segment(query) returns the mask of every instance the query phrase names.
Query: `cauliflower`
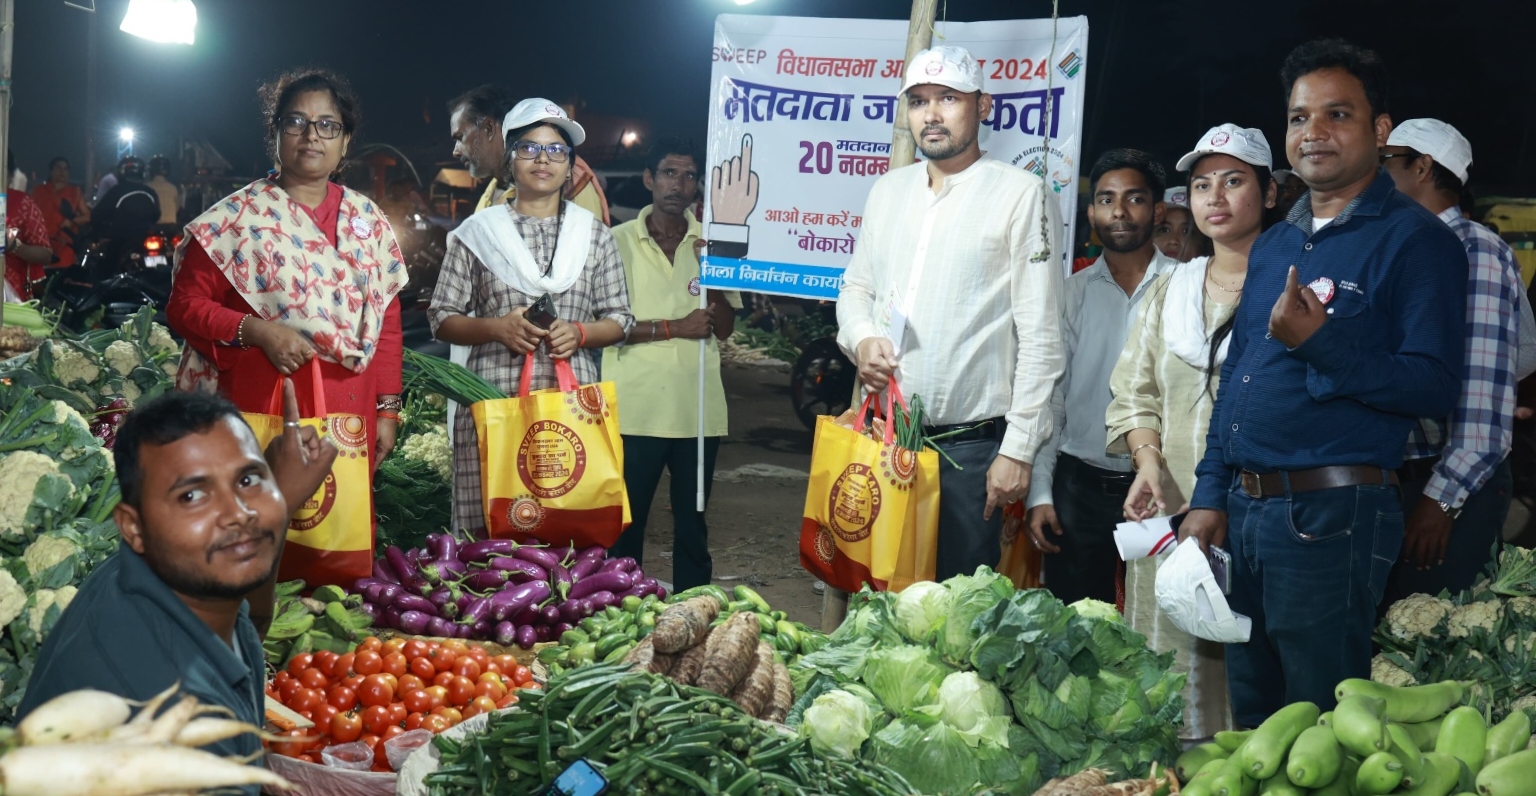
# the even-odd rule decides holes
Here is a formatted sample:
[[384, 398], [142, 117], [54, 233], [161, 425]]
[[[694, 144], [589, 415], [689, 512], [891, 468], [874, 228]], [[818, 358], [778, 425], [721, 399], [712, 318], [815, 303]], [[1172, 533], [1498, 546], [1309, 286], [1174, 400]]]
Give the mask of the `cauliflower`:
[[54, 358], [54, 375], [62, 385], [69, 386], [82, 382], [88, 384], [94, 383], [100, 377], [100, 369], [84, 354], [72, 346], [65, 344], [51, 345], [51, 352]]
[[1383, 655], [1379, 654], [1372, 659], [1371, 666], [1371, 680], [1387, 685], [1397, 687], [1418, 685], [1416, 679], [1408, 672], [1399, 667]]
[[49, 570], [80, 552], [80, 547], [68, 538], [56, 536], [42, 536], [25, 550], [23, 556], [28, 572], [33, 578], [37, 578]]
[[1510, 616], [1520, 616], [1528, 618], [1536, 618], [1536, 597], [1523, 596], [1511, 598], [1505, 602], [1505, 608]]
[[0, 628], [7, 626], [23, 612], [28, 601], [28, 595], [7, 569], [0, 569]]
[[32, 596], [30, 603], [27, 607], [27, 622], [32, 632], [40, 637], [43, 631], [43, 625], [49, 608], [55, 604], [58, 595], [53, 589], [38, 589]]
[[118, 374], [125, 376], [142, 363], [142, 359], [136, 346], [131, 342], [124, 340], [119, 340], [108, 345], [103, 354], [103, 358], [111, 369]]
[[445, 480], [451, 480], [453, 471], [453, 457], [445, 426], [437, 426], [428, 431], [412, 435], [401, 444], [400, 451], [406, 458], [430, 464]]
[[1436, 598], [1425, 594], [1414, 594], [1395, 603], [1389, 608], [1385, 618], [1390, 635], [1402, 641], [1412, 641], [1421, 637], [1432, 636], [1439, 624], [1449, 616], [1454, 607], [1450, 601]]
[[126, 379], [115, 380], [112, 386], [117, 394], [126, 400], [131, 406], [136, 405], [142, 396], [142, 392], [132, 380]]
[[55, 591], [55, 604], [58, 605], [61, 613], [66, 610], [72, 601], [78, 595], [78, 588], [73, 585], [67, 585]]
[[1519, 698], [1513, 701], [1508, 707], [1509, 712], [1512, 713], [1517, 710], [1524, 710], [1528, 712], [1536, 710], [1536, 694], [1530, 694]]
[[1504, 641], [1504, 647], [1507, 653], [1514, 654], [1516, 650], [1519, 639], [1523, 638], [1523, 645], [1525, 649], [1525, 653], [1529, 655], [1536, 651], [1536, 634], [1517, 632], [1514, 634], [1506, 637]]
[[171, 378], [175, 378], [179, 371], [179, 361], [174, 359], [168, 360], [161, 365], [161, 369], [164, 374]]
[[165, 354], [176, 355], [180, 353], [180, 347], [165, 327], [159, 324], [152, 324], [148, 342], [149, 349], [155, 354]]
[[89, 424], [79, 412], [63, 401], [54, 400], [55, 421], [58, 425], [72, 423], [89, 432]]
[[1502, 607], [1499, 601], [1484, 601], [1457, 607], [1451, 613], [1448, 627], [1450, 635], [1455, 638], [1465, 638], [1470, 636], [1475, 629], [1480, 628], [1492, 632], [1499, 621]]
[[[22, 535], [27, 515], [32, 504], [39, 480], [48, 475], [62, 475], [57, 463], [48, 457], [31, 451], [19, 450], [0, 458], [0, 536]], [[69, 482], [71, 493], [74, 489], [73, 483]]]

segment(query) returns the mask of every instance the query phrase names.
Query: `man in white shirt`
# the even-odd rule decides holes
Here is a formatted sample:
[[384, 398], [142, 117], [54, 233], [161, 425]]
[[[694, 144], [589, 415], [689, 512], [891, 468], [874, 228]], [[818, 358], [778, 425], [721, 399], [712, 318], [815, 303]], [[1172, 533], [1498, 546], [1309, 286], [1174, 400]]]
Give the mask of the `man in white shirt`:
[[1050, 390], [1063, 368], [1057, 303], [1062, 281], [1059, 214], [1055, 199], [1036, 175], [984, 156], [977, 133], [991, 106], [977, 61], [964, 49], [942, 45], [922, 52], [909, 63], [902, 91], [909, 101], [908, 119], [926, 162], [892, 169], [870, 191], [859, 241], [838, 300], [839, 344], [858, 363], [860, 380], [868, 390], [885, 390], [894, 374], [906, 396], [922, 396], [930, 435], [962, 430], [939, 444], [959, 468], [943, 463], [936, 579], [999, 564], [1002, 507], [1028, 494], [1032, 461], [1051, 429]]
[[1166, 177], [1162, 166], [1148, 153], [1132, 149], [1116, 149], [1103, 154], [1090, 171], [1091, 199], [1087, 218], [1104, 245], [1104, 253], [1094, 264], [1068, 278], [1063, 292], [1061, 321], [1067, 367], [1051, 398], [1054, 432], [1039, 453], [1029, 496], [1029, 532], [1032, 544], [1043, 552], [1044, 585], [1065, 603], [1087, 598], [1114, 603], [1119, 558], [1112, 536], [1134, 477], [1132, 459], [1105, 455], [1105, 414], [1111, 401], [1110, 378], [1124, 346], [1128, 328], [1150, 284], [1161, 273], [1179, 264], [1155, 248], [1154, 231], [1163, 218]]

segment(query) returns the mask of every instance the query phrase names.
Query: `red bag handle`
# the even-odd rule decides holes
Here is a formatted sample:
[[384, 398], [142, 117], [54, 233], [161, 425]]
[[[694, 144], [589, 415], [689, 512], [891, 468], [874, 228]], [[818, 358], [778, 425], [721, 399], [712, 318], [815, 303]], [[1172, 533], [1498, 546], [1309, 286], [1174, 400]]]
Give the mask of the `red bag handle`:
[[871, 393], [867, 394], [855, 419], [855, 431], [864, 432], [868, 427], [867, 415], [873, 410], [875, 417], [883, 416], [887, 423], [883, 436], [884, 445], [894, 445], [895, 438], [894, 434], [893, 411], [895, 405], [899, 405], [905, 410], [907, 406], [893, 377], [888, 389], [884, 394], [884, 400], [877, 403], [880, 393]]
[[[573, 367], [568, 360], [553, 360], [558, 386], [561, 392], [573, 392], [580, 389], [580, 384], [574, 373]], [[527, 396], [530, 392], [534, 360], [534, 354], [530, 353], [526, 358], [521, 372], [518, 396]]]
[[[322, 382], [320, 361], [317, 355], [311, 359], [309, 365], [314, 406], [317, 419], [326, 419], [328, 415]], [[268, 408], [268, 414], [278, 416], [284, 416], [283, 399], [283, 376], [279, 374]]]

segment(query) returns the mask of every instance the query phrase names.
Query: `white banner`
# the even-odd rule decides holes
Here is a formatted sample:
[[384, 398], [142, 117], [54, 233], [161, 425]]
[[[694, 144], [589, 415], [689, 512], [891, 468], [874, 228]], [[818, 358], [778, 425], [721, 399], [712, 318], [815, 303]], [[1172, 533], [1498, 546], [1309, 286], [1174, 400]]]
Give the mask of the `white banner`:
[[[704, 175], [706, 237], [712, 242], [703, 266], [703, 283], [709, 287], [833, 300], [859, 237], [867, 195], [874, 181], [887, 170], [908, 25], [905, 21], [721, 15], [717, 18], [714, 38], [707, 165]], [[1051, 19], [940, 24], [935, 43], [966, 47], [981, 63], [985, 91], [993, 96], [993, 110], [980, 129], [980, 147], [992, 157], [1037, 173], [1054, 189], [1061, 204], [1063, 269], [1070, 268], [1080, 152], [1088, 32], [1087, 17], [1059, 18], [1053, 46]]]

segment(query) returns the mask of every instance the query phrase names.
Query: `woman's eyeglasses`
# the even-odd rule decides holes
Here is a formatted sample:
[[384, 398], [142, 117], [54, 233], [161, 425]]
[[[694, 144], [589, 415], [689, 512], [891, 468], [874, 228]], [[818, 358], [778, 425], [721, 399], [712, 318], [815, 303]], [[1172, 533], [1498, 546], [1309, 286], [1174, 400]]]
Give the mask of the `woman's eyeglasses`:
[[517, 159], [536, 160], [541, 152], [547, 153], [549, 160], [556, 163], [564, 162], [570, 157], [571, 147], [563, 143], [541, 144], [529, 141], [519, 141], [511, 145]]
[[279, 128], [284, 134], [292, 136], [304, 136], [310, 126], [314, 127], [318, 136], [323, 139], [336, 139], [344, 132], [344, 126], [343, 122], [327, 119], [312, 120], [299, 115], [292, 115], [280, 118], [277, 122]]

